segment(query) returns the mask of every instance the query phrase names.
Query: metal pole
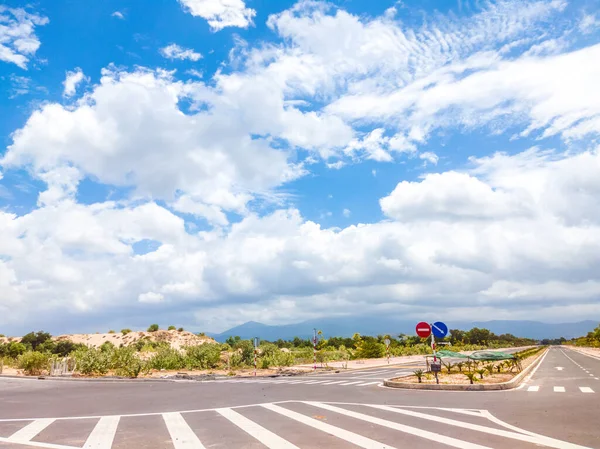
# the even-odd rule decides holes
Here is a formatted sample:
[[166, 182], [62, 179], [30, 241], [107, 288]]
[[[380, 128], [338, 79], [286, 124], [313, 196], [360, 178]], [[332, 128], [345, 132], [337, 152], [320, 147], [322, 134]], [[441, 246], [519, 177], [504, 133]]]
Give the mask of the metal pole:
[[[433, 332], [431, 334], [431, 345], [433, 353], [434, 358], [434, 362], [437, 362], [435, 346], [435, 338]], [[436, 377], [437, 379], [437, 374]]]

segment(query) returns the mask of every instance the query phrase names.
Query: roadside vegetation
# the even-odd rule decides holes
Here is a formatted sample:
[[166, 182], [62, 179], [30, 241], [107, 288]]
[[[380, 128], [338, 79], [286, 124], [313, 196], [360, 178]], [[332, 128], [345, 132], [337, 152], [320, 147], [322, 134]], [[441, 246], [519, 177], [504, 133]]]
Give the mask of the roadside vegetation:
[[[76, 373], [87, 376], [99, 376], [111, 374], [128, 377], [137, 377], [154, 371], [173, 370], [199, 370], [207, 371], [223, 370], [233, 374], [235, 370], [252, 368], [254, 364], [254, 347], [252, 341], [231, 336], [222, 344], [211, 342], [174, 349], [168, 341], [158, 341], [145, 337], [119, 347], [106, 340], [99, 348], [73, 343], [67, 340], [55, 341], [49, 333], [41, 331], [29, 333], [21, 338], [0, 342], [0, 367], [11, 367], [19, 369], [28, 375], [40, 375], [48, 373], [50, 365], [67, 357], [74, 361]], [[356, 334], [351, 338], [337, 337], [325, 338], [320, 331], [317, 346], [317, 364], [326, 368], [329, 362], [385, 357], [387, 353], [384, 340], [390, 338], [389, 356], [425, 355], [432, 353], [428, 341], [418, 337], [401, 334], [397, 337], [382, 335], [375, 337]], [[303, 364], [313, 364], [313, 341], [297, 337], [291, 340], [261, 341], [257, 356], [258, 369], [274, 369]], [[491, 348], [520, 346], [533, 344], [532, 340], [519, 338], [509, 334], [497, 336], [486, 329], [473, 328], [469, 331], [451, 330], [446, 340], [455, 351], [469, 351]], [[160, 334], [158, 324], [151, 324], [147, 330], [154, 335]], [[184, 332], [183, 328], [168, 326], [169, 332]], [[129, 328], [119, 331], [124, 336], [132, 332]]]
[[568, 341], [563, 338], [562, 344], [567, 344], [582, 347], [587, 347], [600, 348], [600, 324], [592, 331], [588, 332], [586, 336], [579, 337]]
[[[535, 356], [547, 346], [538, 346], [513, 353], [515, 359], [510, 359], [498, 361], [472, 360], [460, 361], [452, 364], [449, 359], [441, 360], [444, 369], [438, 373], [439, 382], [443, 384], [482, 383], [496, 383], [505, 382], [509, 380], [521, 371], [524, 367], [535, 360]], [[419, 370], [414, 371], [413, 376], [401, 379], [402, 382], [414, 382], [421, 383], [425, 380], [426, 383], [435, 383], [435, 378], [433, 373]]]

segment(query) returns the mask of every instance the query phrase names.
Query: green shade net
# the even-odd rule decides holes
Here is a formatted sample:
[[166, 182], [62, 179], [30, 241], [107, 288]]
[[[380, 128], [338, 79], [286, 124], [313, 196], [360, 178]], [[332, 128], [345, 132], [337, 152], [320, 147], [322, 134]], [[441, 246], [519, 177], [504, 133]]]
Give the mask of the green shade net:
[[494, 361], [514, 359], [514, 355], [503, 352], [497, 351], [477, 351], [470, 355], [467, 355], [447, 350], [441, 350], [436, 352], [437, 357], [441, 359], [446, 358], [458, 358], [475, 360], [486, 361]]

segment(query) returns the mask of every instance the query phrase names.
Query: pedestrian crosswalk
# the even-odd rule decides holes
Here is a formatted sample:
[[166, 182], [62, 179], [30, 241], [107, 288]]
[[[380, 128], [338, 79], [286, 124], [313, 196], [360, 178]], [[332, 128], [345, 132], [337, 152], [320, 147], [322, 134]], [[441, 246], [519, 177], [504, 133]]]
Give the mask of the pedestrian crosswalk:
[[122, 449], [133, 448], [156, 449], [163, 448], [186, 449], [223, 448], [242, 447], [246, 448], [263, 447], [280, 449], [356, 447], [378, 449], [401, 447], [452, 447], [470, 449], [545, 447], [567, 449], [583, 449], [580, 445], [523, 430], [503, 422], [484, 410], [351, 403], [344, 402], [284, 401], [218, 408], [173, 412], [107, 416], [27, 419], [0, 419], [0, 447], [34, 447], [54, 449]]
[[321, 379], [295, 379], [235, 379], [218, 381], [224, 383], [251, 384], [267, 384], [290, 385], [300, 385], [323, 386], [341, 386], [364, 387], [371, 387], [381, 385], [384, 383], [380, 380], [366, 379], [362, 380], [350, 379], [336, 380], [335, 378]]
[[595, 393], [595, 390], [590, 387], [584, 386], [575, 387], [567, 389], [566, 387], [562, 386], [547, 386], [531, 385], [526, 388], [526, 392], [538, 392], [551, 391], [555, 393], [564, 393], [568, 392], [585, 393]]

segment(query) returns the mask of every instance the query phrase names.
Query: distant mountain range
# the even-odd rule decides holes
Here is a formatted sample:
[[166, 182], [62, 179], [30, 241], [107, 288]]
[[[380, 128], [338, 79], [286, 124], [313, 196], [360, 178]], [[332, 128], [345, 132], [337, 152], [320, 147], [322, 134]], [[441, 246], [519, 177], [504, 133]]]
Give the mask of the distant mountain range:
[[[293, 324], [273, 326], [251, 321], [235, 327], [218, 334], [206, 334], [223, 343], [230, 336], [239, 336], [243, 339], [259, 338], [272, 341], [280, 338], [288, 340], [297, 336], [301, 338], [311, 338], [314, 328], [321, 330], [326, 338], [334, 336], [350, 337], [357, 332], [363, 335], [396, 334], [403, 333], [409, 335], [414, 335], [416, 322], [412, 321], [391, 319], [387, 317], [343, 317], [339, 318], [327, 318], [311, 320]], [[520, 337], [539, 339], [564, 337], [568, 339], [585, 335], [597, 326], [600, 322], [590, 320], [573, 323], [546, 323], [534, 321], [502, 320], [479, 322], [457, 322], [447, 321], [446, 323], [450, 329], [468, 330], [474, 327], [484, 328], [488, 329], [497, 335], [507, 333]]]

